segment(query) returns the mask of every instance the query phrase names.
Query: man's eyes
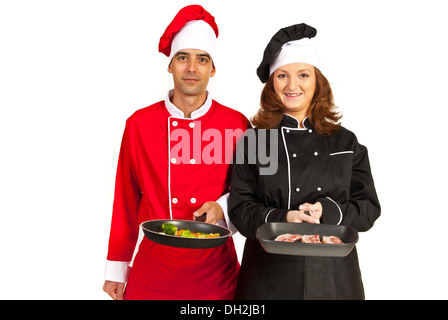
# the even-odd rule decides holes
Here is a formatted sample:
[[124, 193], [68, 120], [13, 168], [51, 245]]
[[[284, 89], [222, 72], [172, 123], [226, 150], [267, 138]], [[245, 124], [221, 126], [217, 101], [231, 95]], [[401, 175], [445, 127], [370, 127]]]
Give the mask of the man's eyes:
[[[209, 58], [205, 57], [199, 57], [197, 58], [198, 62], [203, 63], [201, 64], [207, 63], [209, 62]], [[180, 55], [177, 58], [177, 60], [181, 61], [185, 61], [189, 60], [189, 57], [188, 56]]]

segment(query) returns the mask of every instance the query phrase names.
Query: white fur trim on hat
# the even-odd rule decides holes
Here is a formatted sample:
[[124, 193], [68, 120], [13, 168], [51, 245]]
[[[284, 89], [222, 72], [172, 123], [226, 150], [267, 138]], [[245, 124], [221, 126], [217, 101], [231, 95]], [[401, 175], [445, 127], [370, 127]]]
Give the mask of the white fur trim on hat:
[[306, 63], [311, 65], [317, 68], [320, 68], [320, 61], [318, 53], [316, 48], [311, 38], [303, 38], [303, 39], [291, 41], [284, 44], [282, 48], [274, 60], [270, 65], [270, 75], [277, 69], [282, 66], [293, 63]]
[[186, 23], [184, 27], [175, 35], [171, 46], [170, 61], [174, 56], [177, 52], [183, 49], [194, 49], [201, 50], [206, 52], [213, 58], [216, 54], [216, 46], [217, 40], [215, 32], [209, 24], [202, 20], [194, 20]]

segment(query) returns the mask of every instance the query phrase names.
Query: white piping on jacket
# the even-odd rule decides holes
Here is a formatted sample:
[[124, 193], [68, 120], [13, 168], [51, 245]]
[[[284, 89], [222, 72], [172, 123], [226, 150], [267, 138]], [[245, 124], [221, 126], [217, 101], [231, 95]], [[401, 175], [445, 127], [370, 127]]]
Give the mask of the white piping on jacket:
[[[290, 209], [291, 193], [291, 186], [290, 167], [290, 163], [288, 150], [284, 134], [284, 129], [289, 130], [299, 130], [301, 131], [310, 129], [305, 126], [305, 121], [307, 117], [303, 120], [302, 124], [304, 128], [295, 127], [297, 128], [281, 126], [281, 129], [282, 137], [286, 153], [288, 168], [288, 209]], [[285, 115], [290, 117], [294, 119], [299, 123], [299, 121], [295, 118], [289, 115], [285, 114]]]
[[168, 119], [168, 187], [169, 205], [170, 219], [173, 219], [172, 210], [171, 187], [171, 158], [170, 153], [171, 149], [170, 142], [170, 121], [173, 116], [169, 116]]
[[287, 127], [281, 127], [281, 129], [282, 137], [286, 153], [287, 162], [288, 168], [288, 211], [290, 208], [291, 191], [291, 187], [290, 168], [290, 163], [288, 151], [286, 143], [284, 133], [284, 129]]
[[183, 119], [194, 120], [206, 114], [210, 109], [212, 105], [212, 100], [207, 90], [207, 96], [206, 100], [202, 106], [196, 110], [192, 112], [190, 118], [185, 118], [184, 113], [172, 103], [170, 99], [174, 96], [174, 89], [170, 89], [165, 99], [165, 106], [167, 110], [171, 116], [168, 117], [168, 185], [169, 205], [170, 219], [173, 219], [172, 212], [171, 186], [171, 158], [170, 153], [171, 149], [170, 142], [170, 129], [171, 121], [170, 123], [171, 118]]
[[329, 154], [331, 156], [343, 154], [352, 154], [355, 152], [351, 151], [340, 151], [342, 152], [338, 152]]
[[292, 116], [285, 113], [283, 114], [293, 119], [298, 122], [298, 127], [291, 128], [289, 129], [300, 130], [306, 130], [310, 129], [306, 127], [305, 124], [305, 120], [309, 118], [307, 117], [305, 117], [302, 122], [303, 128], [300, 128], [300, 124], [299, 120]]
[[325, 197], [334, 203], [337, 207], [339, 211], [340, 215], [340, 219], [338, 223], [336, 224], [339, 225], [341, 223], [343, 216], [341, 209], [337, 203], [332, 199], [329, 197]]
[[[290, 209], [291, 191], [291, 186], [290, 167], [290, 163], [288, 150], [284, 134], [284, 129], [289, 130], [308, 130], [305, 125], [305, 118], [302, 123], [304, 127], [305, 128], [294, 128], [286, 127], [282, 126], [281, 128], [282, 136], [286, 154], [288, 167], [288, 190], [289, 188], [288, 195], [288, 210]], [[342, 221], [343, 216], [342, 211], [338, 204], [332, 199], [329, 197], [325, 197], [334, 203], [337, 207], [339, 211], [340, 215], [340, 218], [337, 224], [338, 226]], [[331, 156], [342, 154], [352, 154], [355, 152], [351, 151], [340, 151], [342, 152], [338, 152], [330, 154], [330, 156]], [[266, 223], [267, 222], [267, 218], [268, 216], [274, 209], [269, 211], [265, 219]], [[291, 116], [289, 116], [296, 120], [298, 120]], [[284, 114], [288, 116], [290, 115]]]

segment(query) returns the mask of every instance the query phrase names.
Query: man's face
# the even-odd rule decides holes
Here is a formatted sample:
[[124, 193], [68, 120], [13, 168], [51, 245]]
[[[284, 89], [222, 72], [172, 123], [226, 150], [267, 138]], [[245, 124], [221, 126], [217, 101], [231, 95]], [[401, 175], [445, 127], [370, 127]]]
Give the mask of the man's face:
[[168, 68], [168, 72], [173, 74], [174, 86], [175, 91], [180, 92], [188, 96], [195, 96], [205, 92], [210, 78], [214, 76], [215, 70], [212, 60], [209, 54], [202, 50], [190, 49], [184, 49], [177, 52], [174, 56]]

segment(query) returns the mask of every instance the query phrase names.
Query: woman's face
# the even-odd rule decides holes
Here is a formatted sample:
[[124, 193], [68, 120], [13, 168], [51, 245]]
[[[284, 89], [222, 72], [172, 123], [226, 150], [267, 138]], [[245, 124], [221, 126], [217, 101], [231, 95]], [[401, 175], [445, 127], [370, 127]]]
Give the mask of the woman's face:
[[310, 105], [316, 88], [316, 78], [315, 71], [313, 66], [305, 63], [292, 63], [280, 67], [274, 71], [274, 91], [286, 108], [286, 113], [291, 115], [301, 120], [306, 117]]

